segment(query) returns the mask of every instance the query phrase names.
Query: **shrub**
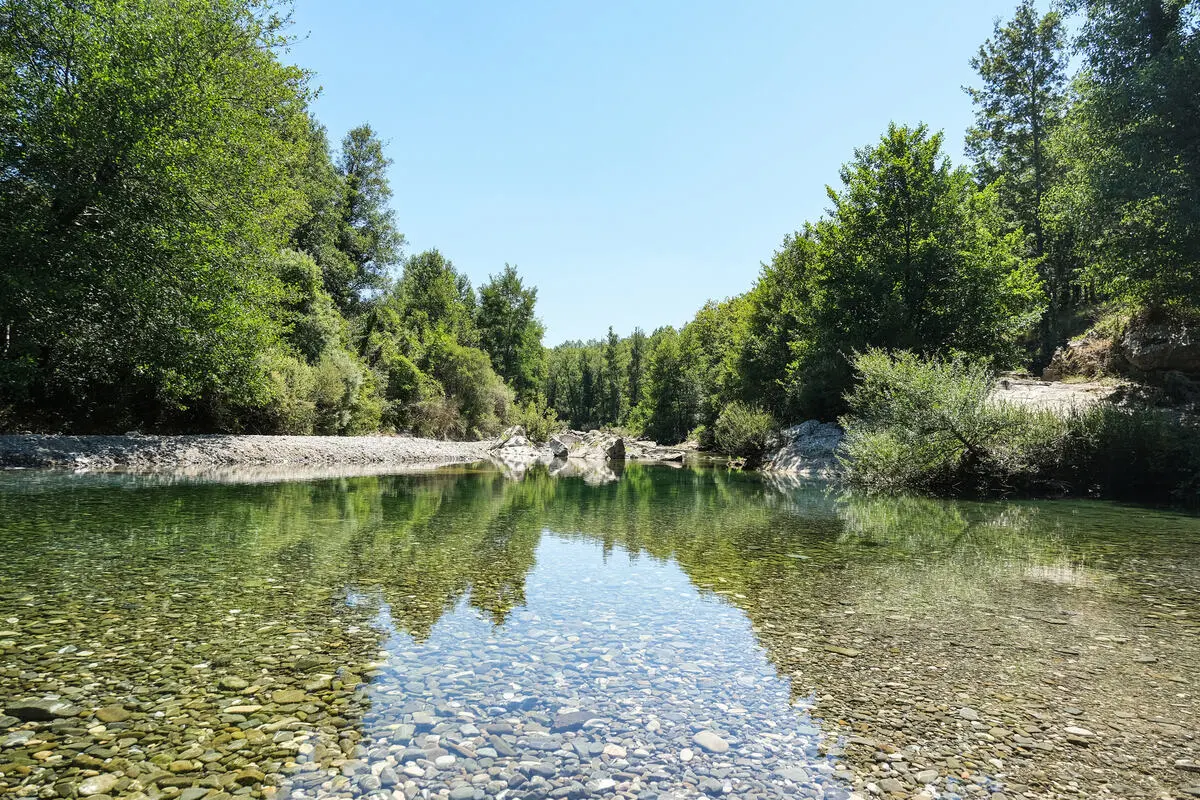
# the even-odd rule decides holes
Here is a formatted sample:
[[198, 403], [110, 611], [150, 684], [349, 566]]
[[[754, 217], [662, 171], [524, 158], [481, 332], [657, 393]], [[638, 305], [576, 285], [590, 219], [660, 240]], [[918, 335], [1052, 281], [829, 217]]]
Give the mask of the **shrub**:
[[916, 490], [943, 494], [1014, 491], [1063, 494], [1094, 494], [1115, 498], [1200, 504], [1200, 428], [1195, 421], [1169, 410], [1101, 403], [1062, 414], [1007, 405], [990, 398], [994, 377], [982, 363], [961, 358], [922, 359], [912, 353], [871, 350], [854, 358], [860, 382], [847, 398], [852, 412], [841, 420], [846, 432], [843, 461], [849, 480], [856, 485], [889, 492]]
[[859, 382], [846, 399], [851, 413], [840, 420], [846, 432], [843, 461], [851, 483], [888, 491], [907, 489], [941, 491], [988, 486], [1013, 488], [1029, 481], [1056, 449], [1055, 444], [1061, 437], [1065, 426], [1055, 415], [1012, 406], [989, 399], [996, 378], [986, 362], [961, 356], [924, 359], [908, 351], [889, 352], [873, 349], [854, 357]]
[[718, 451], [729, 456], [744, 458], [751, 462], [760, 460], [764, 453], [768, 438], [776, 428], [776, 423], [770, 414], [756, 407], [750, 406], [738, 400], [726, 406], [718, 417], [713, 430], [713, 442]]
[[1171, 410], [1147, 407], [1118, 407], [1106, 403], [1069, 414], [1060, 467], [1062, 479], [1082, 491], [1118, 499], [1149, 500], [1200, 506], [1200, 424]]
[[556, 410], [548, 407], [544, 396], [539, 394], [524, 405], [517, 406], [511, 420], [514, 424], [522, 426], [525, 430], [528, 438], [533, 442], [542, 443], [548, 441], [551, 436], [565, 429], [565, 425], [559, 421]]

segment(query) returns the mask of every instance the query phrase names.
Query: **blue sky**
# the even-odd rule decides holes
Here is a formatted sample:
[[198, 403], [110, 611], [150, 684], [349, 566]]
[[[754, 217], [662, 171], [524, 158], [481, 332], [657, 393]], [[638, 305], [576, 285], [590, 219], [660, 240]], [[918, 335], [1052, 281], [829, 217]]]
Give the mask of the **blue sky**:
[[685, 323], [703, 302], [745, 292], [786, 234], [822, 214], [826, 189], [855, 148], [876, 140], [891, 120], [944, 129], [950, 157], [961, 162], [963, 132], [973, 119], [970, 102], [960, 87], [975, 80], [968, 63], [998, 17], [1010, 17], [1017, 0], [791, 1], [495, 2], [420, 2], [296, 0], [294, 61], [314, 71], [322, 92], [314, 108], [335, 142], [352, 126], [368, 121], [386, 142], [397, 220], [412, 253], [436, 246], [478, 285], [511, 262], [539, 290], [538, 311], [547, 328], [546, 344], [601, 336], [611, 324], [619, 333]]

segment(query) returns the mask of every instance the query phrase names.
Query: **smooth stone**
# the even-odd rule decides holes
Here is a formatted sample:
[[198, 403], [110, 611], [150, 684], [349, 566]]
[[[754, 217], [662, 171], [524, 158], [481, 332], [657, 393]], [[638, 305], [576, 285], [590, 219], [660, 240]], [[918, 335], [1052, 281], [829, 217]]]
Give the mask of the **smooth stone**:
[[855, 657], [859, 655], [861, 651], [853, 648], [849, 648], [831, 645], [823, 645], [823, 649], [828, 652], [848, 657]]
[[682, 762], [686, 763], [691, 761], [694, 757], [694, 751], [689, 748], [684, 748], [680, 753], [680, 758]]
[[729, 751], [729, 745], [725, 740], [715, 733], [711, 731], [706, 730], [695, 734], [692, 738], [693, 743], [705, 750], [712, 753], [723, 753]]
[[95, 715], [98, 720], [106, 724], [125, 722], [133, 715], [123, 707], [119, 705], [111, 705], [103, 707], [96, 711]]
[[451, 790], [449, 796], [451, 800], [473, 800], [475, 793], [475, 788], [469, 785], [464, 785]]
[[78, 715], [82, 709], [63, 700], [41, 699], [29, 699], [15, 702], [6, 706], [5, 710], [6, 714], [24, 721], [51, 721], [56, 719], [73, 717]]
[[241, 691], [249, 687], [249, 682], [245, 679], [234, 675], [230, 675], [219, 678], [218, 688], [229, 691]]
[[211, 789], [204, 787], [192, 787], [183, 789], [177, 800], [200, 800], [209, 794]]
[[109, 774], [103, 774], [83, 780], [79, 785], [77, 790], [79, 795], [86, 797], [96, 795], [107, 794], [113, 790], [117, 784], [119, 780], [117, 776]]
[[586, 722], [596, 718], [595, 714], [585, 711], [575, 711], [557, 715], [554, 719], [551, 729], [554, 732], [565, 732], [578, 730], [583, 727]]
[[272, 701], [277, 704], [282, 705], [290, 705], [304, 703], [310, 699], [308, 695], [302, 690], [294, 689], [286, 689], [282, 690], [278, 690], [272, 693]]

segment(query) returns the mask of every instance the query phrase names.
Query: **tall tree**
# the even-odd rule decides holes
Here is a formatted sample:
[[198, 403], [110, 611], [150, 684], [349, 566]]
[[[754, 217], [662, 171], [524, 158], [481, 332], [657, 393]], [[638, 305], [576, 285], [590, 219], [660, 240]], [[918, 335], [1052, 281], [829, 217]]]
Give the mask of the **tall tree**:
[[534, 396], [544, 370], [542, 339], [545, 329], [535, 315], [537, 288], [525, 286], [515, 267], [506, 264], [502, 273], [493, 276], [479, 289], [479, 304], [475, 315], [481, 346], [490, 355], [494, 369], [510, 384], [520, 400], [527, 400]]
[[0, 363], [0, 406], [23, 404], [39, 413], [61, 412], [90, 426], [149, 424], [186, 406], [197, 416], [204, 397], [239, 403], [262, 389], [258, 356], [279, 339], [270, 311], [280, 292], [273, 262], [304, 209], [294, 177], [308, 149], [308, 74], [277, 59], [287, 40], [282, 11], [269, 2], [241, 0], [96, 0], [84, 4], [44, 0], [5, 0], [0, 7], [0, 264], [0, 328], [8, 337]]
[[626, 357], [620, 338], [610, 326], [605, 340], [603, 352], [603, 381], [604, 391], [601, 401], [602, 423], [618, 424], [623, 421], [628, 410], [626, 390]]
[[981, 87], [965, 87], [975, 106], [976, 123], [967, 134], [967, 153], [974, 158], [976, 177], [983, 185], [995, 183], [1000, 204], [1015, 227], [1019, 225], [1029, 237], [1029, 254], [1038, 263], [1049, 301], [1040, 325], [1040, 361], [1047, 362], [1055, 347], [1065, 339], [1064, 316], [1073, 296], [1071, 284], [1075, 269], [1071, 251], [1071, 225], [1057, 224], [1046, 198], [1062, 174], [1051, 141], [1066, 111], [1066, 74], [1068, 58], [1063, 17], [1055, 10], [1039, 16], [1033, 0], [1022, 0], [1010, 22], [996, 22], [993, 36], [982, 45], [970, 64], [980, 75]]
[[1153, 305], [1200, 301], [1200, 169], [1200, 3], [1195, 0], [1075, 0], [1070, 5], [1085, 12], [1077, 43], [1084, 62], [1077, 87], [1080, 97], [1062, 137], [1064, 149], [1072, 158], [1071, 192], [1077, 215], [1089, 223], [1091, 238], [1088, 243], [1093, 272], [1107, 291]]
[[1045, 195], [1056, 174], [1048, 142], [1064, 116], [1067, 59], [1063, 19], [1056, 10], [1039, 16], [1033, 0], [1022, 0], [1012, 20], [1005, 24], [996, 22], [993, 36], [984, 43], [970, 64], [979, 74], [982, 86], [965, 88], [976, 107], [976, 123], [967, 135], [967, 150], [975, 162], [977, 176], [984, 185], [1003, 177], [999, 192], [1001, 202], [1033, 237], [1033, 254], [1038, 257], [1046, 254]]
[[451, 262], [435, 248], [409, 257], [405, 262], [401, 279], [395, 290], [395, 298], [402, 310], [401, 315], [407, 328], [413, 331], [422, 340], [428, 339], [431, 332], [440, 330], [467, 344], [474, 344], [477, 338], [472, 312], [474, 307], [473, 291], [469, 301], [458, 273]]
[[327, 289], [344, 311], [354, 311], [359, 307], [365, 293], [382, 289], [386, 284], [389, 270], [399, 262], [405, 239], [396, 227], [394, 211], [388, 206], [392, 193], [386, 171], [393, 161], [384, 155], [383, 144], [369, 125], [364, 124], [349, 131], [343, 140], [337, 166], [343, 181], [343, 193], [341, 210], [340, 249], [347, 256], [351, 269], [344, 273], [332, 273], [327, 276]]
[[639, 327], [635, 327], [628, 340], [629, 346], [629, 357], [626, 382], [629, 408], [636, 408], [643, 399], [645, 393], [647, 364], [648, 358], [646, 333]]
[[994, 191], [978, 189], [966, 170], [952, 168], [941, 150], [942, 134], [931, 134], [925, 126], [910, 128], [892, 124], [876, 145], [855, 150], [855, 159], [841, 169], [842, 191], [829, 190], [832, 213], [815, 226], [817, 272], [810, 283], [813, 299], [813, 339], [793, 345], [796, 358], [791, 390], [800, 409], [823, 418], [838, 410], [851, 377], [847, 354], [871, 346], [933, 352], [954, 349], [1011, 363], [1017, 357], [1017, 341], [1041, 314], [1043, 296], [1040, 281], [1019, 247], [1016, 233], [1004, 233]]

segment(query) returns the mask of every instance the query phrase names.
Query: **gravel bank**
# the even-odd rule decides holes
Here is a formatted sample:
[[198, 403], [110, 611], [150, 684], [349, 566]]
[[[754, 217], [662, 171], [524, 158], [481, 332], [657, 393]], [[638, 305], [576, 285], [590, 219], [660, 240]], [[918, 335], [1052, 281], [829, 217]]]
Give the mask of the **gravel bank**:
[[341, 465], [435, 465], [486, 460], [488, 442], [453, 442], [403, 437], [367, 436], [361, 437], [224, 435], [150, 436], [136, 435], [118, 436], [0, 435], [0, 468], [36, 468], [113, 469], [156, 471], [235, 466], [290, 466], [323, 467]]

